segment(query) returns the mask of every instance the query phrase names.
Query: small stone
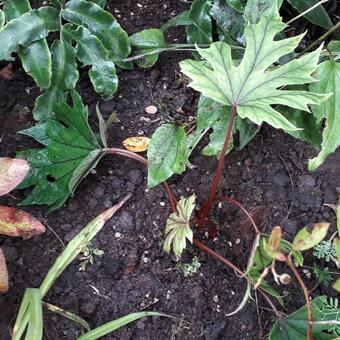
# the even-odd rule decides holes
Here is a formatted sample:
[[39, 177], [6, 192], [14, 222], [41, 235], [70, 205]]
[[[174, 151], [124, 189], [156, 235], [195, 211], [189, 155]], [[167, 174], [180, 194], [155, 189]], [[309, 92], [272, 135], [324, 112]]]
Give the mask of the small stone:
[[118, 223], [121, 230], [129, 231], [133, 231], [135, 227], [134, 224], [133, 220], [133, 216], [127, 211], [122, 211], [119, 218]]
[[98, 204], [97, 198], [96, 200], [93, 196], [92, 199], [91, 197], [88, 203], [88, 206], [91, 208], [95, 208]]
[[71, 229], [72, 229], [72, 225], [67, 223], [65, 224], [60, 225], [60, 228], [65, 231], [67, 231]]
[[156, 106], [152, 105], [149, 106], [145, 108], [145, 112], [152, 115], [157, 113], [158, 110]]
[[122, 235], [122, 233], [118, 232], [116, 232], [114, 236], [116, 237], [114, 238], [120, 238]]
[[129, 181], [136, 185], [138, 185], [142, 183], [143, 181], [143, 175], [142, 171], [141, 171], [137, 169], [132, 169], [127, 172], [127, 176], [126, 176]]
[[247, 167], [251, 167], [253, 163], [253, 160], [250, 158], [248, 158], [244, 161], [244, 165]]
[[102, 198], [103, 194], [104, 196], [105, 191], [105, 187], [101, 186], [97, 186], [94, 190], [93, 192], [93, 196], [97, 198]]

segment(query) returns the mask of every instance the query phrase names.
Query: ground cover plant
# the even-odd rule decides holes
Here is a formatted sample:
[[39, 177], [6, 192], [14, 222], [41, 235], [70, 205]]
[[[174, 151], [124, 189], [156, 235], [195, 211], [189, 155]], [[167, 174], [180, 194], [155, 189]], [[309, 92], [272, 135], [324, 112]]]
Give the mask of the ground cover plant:
[[[339, 43], [333, 40], [325, 48], [322, 43], [338, 26], [333, 24], [321, 4], [314, 3], [302, 8], [294, 1], [289, 2], [313, 23], [325, 28], [327, 32], [317, 41], [319, 48], [313, 43], [299, 53], [294, 52], [305, 34], [285, 37], [287, 27], [278, 13], [281, 2], [266, 2], [194, 1], [189, 11], [184, 12], [160, 28], [144, 30], [128, 36], [104, 8], [105, 2], [71, 0], [67, 2], [53, 1], [51, 6], [30, 10], [28, 2], [9, 1], [5, 3], [0, 40], [4, 46], [2, 58], [9, 60], [11, 52], [18, 52], [25, 69], [45, 91], [35, 104], [35, 119], [40, 122], [20, 133], [32, 137], [45, 147], [18, 152], [17, 157], [27, 159], [30, 165], [30, 172], [19, 188], [34, 188], [22, 204], [48, 204], [51, 211], [62, 207], [70, 196], [75, 193], [82, 180], [95, 170], [103, 156], [124, 156], [148, 166], [148, 186], [150, 190], [162, 183], [167, 194], [173, 211], [164, 229], [165, 234], [164, 249], [169, 254], [172, 249], [177, 260], [182, 256], [188, 241], [232, 269], [245, 280], [247, 288], [241, 303], [230, 315], [240, 312], [246, 305], [250, 297], [259, 293], [270, 306], [277, 319], [269, 335], [272, 340], [290, 337], [332, 339], [339, 335], [338, 301], [321, 296], [310, 301], [310, 293], [297, 268], [303, 265], [302, 251], [315, 247], [316, 257], [323, 257], [325, 244], [331, 244], [333, 259], [339, 260], [338, 239], [335, 232], [329, 241], [323, 241], [330, 227], [328, 222], [315, 223], [312, 229], [303, 228], [293, 234], [292, 243], [282, 239], [282, 227], [276, 227], [268, 234], [261, 231], [251, 214], [235, 197], [218, 194], [226, 156], [234, 147], [243, 148], [255, 137], [264, 123], [310, 143], [321, 151], [317, 157], [310, 160], [309, 169], [316, 170], [339, 145], [337, 114], [338, 110], [339, 72], [338, 64]], [[85, 66], [90, 65], [89, 75], [95, 90], [107, 100], [116, 91], [117, 77], [113, 70], [116, 64], [122, 68], [132, 68], [132, 62], [143, 69], [155, 65], [162, 51], [192, 50], [194, 60], [180, 61], [181, 70], [191, 81], [190, 86], [201, 93], [195, 122], [183, 125], [167, 123], [157, 128], [151, 139], [146, 159], [135, 153], [122, 149], [109, 147], [108, 128], [115, 119], [113, 114], [105, 121], [98, 106], [99, 133], [94, 133], [88, 122], [88, 110], [75, 88], [78, 77], [76, 58]], [[230, 202], [244, 212], [253, 227], [254, 240], [248, 250], [248, 263], [243, 271], [235, 261], [228, 260], [194, 237], [196, 226], [201, 233], [207, 226], [210, 240], [217, 236], [220, 221], [214, 217], [214, 206]], [[204, 156], [218, 156], [217, 170], [207, 199], [194, 195], [177, 200], [169, 185], [165, 181], [175, 174], [183, 174], [187, 168], [194, 168], [188, 158], [206, 142], [209, 134], [209, 141], [203, 149]], [[270, 273], [277, 284], [288, 285], [293, 281], [281, 264], [286, 264], [302, 288], [306, 305], [289, 316], [284, 316], [270, 296], [283, 306], [284, 300], [271, 283]], [[38, 42], [44, 49], [46, 58], [45, 71], [38, 67], [33, 72], [29, 71], [27, 55]], [[164, 32], [177, 24], [186, 26], [187, 44], [170, 44], [165, 41]], [[21, 23], [36, 17], [41, 27], [33, 27], [6, 46], [8, 35]], [[113, 34], [108, 27], [114, 27], [130, 51], [119, 56], [110, 51]], [[60, 35], [49, 48], [44, 39], [49, 31], [59, 31]], [[62, 54], [71, 68], [62, 74], [63, 66], [59, 64]], [[29, 291], [24, 301], [37, 300], [36, 291]], [[40, 37], [34, 36], [33, 31], [45, 32]], [[10, 15], [15, 9], [18, 14], [16, 19]], [[338, 280], [331, 284], [338, 291]], [[106, 66], [110, 66], [111, 73], [106, 73]], [[99, 58], [95, 46], [102, 52]], [[46, 81], [48, 85], [41, 86], [41, 80]], [[240, 233], [239, 238], [251, 236]], [[94, 68], [103, 65], [101, 71]], [[68, 82], [70, 86], [59, 85]]]

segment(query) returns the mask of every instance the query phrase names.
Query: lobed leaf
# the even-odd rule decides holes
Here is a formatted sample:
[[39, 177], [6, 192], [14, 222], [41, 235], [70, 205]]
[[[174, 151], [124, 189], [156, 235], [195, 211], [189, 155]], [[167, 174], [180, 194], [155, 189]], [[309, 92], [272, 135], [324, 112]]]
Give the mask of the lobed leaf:
[[325, 237], [329, 228], [330, 224], [331, 223], [322, 222], [314, 224], [313, 229], [310, 231], [305, 227], [298, 232], [294, 239], [293, 244], [293, 249], [296, 251], [303, 251], [312, 248], [322, 241]]
[[185, 60], [180, 63], [182, 72], [192, 79], [190, 86], [199, 91], [204, 95], [224, 105], [237, 106], [237, 111], [241, 118], [247, 118], [258, 125], [264, 121], [276, 128], [281, 128], [287, 131], [295, 131], [299, 129], [271, 106], [279, 104], [303, 110], [309, 111], [308, 105], [317, 104], [326, 99], [326, 95], [297, 90], [293, 91], [278, 90], [279, 87], [296, 84], [304, 84], [314, 81], [311, 75], [316, 69], [321, 48], [300, 59], [291, 61], [282, 66], [268, 70], [279, 58], [293, 51], [303, 37], [302, 35], [277, 41], [273, 41], [276, 34], [286, 27], [279, 15], [275, 5], [264, 13], [258, 24], [249, 24], [245, 30], [247, 45], [242, 61], [236, 66], [232, 59], [230, 46], [222, 42], [212, 43], [209, 49], [197, 49], [204, 61]]
[[[25, 71], [28, 74], [34, 79], [38, 87], [43, 88], [48, 88], [51, 83], [51, 54], [45, 38], [37, 41], [26, 47], [19, 47], [18, 53]], [[28, 0], [7, 0], [4, 5], [4, 11], [8, 22], [19, 17], [32, 9]]]
[[30, 149], [19, 153], [20, 156], [27, 159], [31, 168], [29, 174], [20, 187], [23, 188], [34, 187], [29, 196], [20, 205], [35, 204], [46, 204], [50, 205], [50, 211], [61, 207], [74, 190], [81, 180], [97, 163], [102, 155], [93, 151], [101, 149], [99, 144], [88, 123], [88, 109], [82, 104], [81, 99], [75, 91], [71, 92], [73, 101], [73, 108], [64, 102], [60, 102], [55, 107], [55, 117], [38, 126], [21, 132], [34, 138], [38, 141], [43, 141], [47, 145], [42, 149]]
[[178, 260], [186, 247], [186, 240], [193, 242], [193, 232], [190, 227], [190, 219], [195, 207], [195, 202], [196, 198], [195, 195], [189, 196], [191, 197], [181, 199], [178, 203], [176, 212], [172, 213], [168, 218], [165, 230], [166, 240], [165, 238], [164, 248], [165, 252], [170, 253], [171, 247], [172, 246], [175, 255]]
[[59, 30], [59, 19], [58, 12], [55, 8], [46, 6], [48, 7], [42, 7], [38, 9], [32, 10], [22, 15], [16, 19], [11, 20], [8, 24], [6, 24], [0, 32], [0, 60], [5, 60], [12, 61], [15, 59], [10, 55], [14, 52], [18, 52], [21, 46], [28, 47], [35, 41], [45, 38], [49, 32]]
[[89, 76], [96, 92], [102, 96], [105, 100], [110, 99], [117, 90], [118, 86], [118, 79], [114, 62], [109, 57], [109, 53], [100, 40], [87, 29], [81, 25], [75, 30], [71, 30], [71, 25], [68, 24], [63, 26], [63, 32], [68, 38], [77, 42], [76, 52], [77, 50], [77, 57], [84, 66], [91, 66], [91, 70], [89, 72]]
[[29, 166], [26, 160], [20, 159], [15, 159], [4, 157], [0, 157], [0, 197], [8, 193], [17, 187], [24, 179], [27, 175], [29, 171]]
[[35, 235], [39, 235], [45, 232], [45, 227], [41, 223], [41, 222], [28, 213], [17, 209], [12, 207], [0, 206], [0, 234], [1, 234], [13, 237], [21, 237], [25, 240], [29, 239]]
[[339, 116], [340, 108], [340, 64], [332, 60], [321, 63], [316, 75], [319, 80], [318, 82], [310, 85], [310, 90], [322, 94], [331, 93], [331, 97], [327, 101], [322, 103], [320, 106], [313, 109], [313, 113], [317, 120], [319, 121], [326, 117], [326, 125], [323, 131], [322, 138], [321, 150], [317, 157], [309, 161], [308, 168], [312, 171], [316, 170], [325, 160], [331, 153], [333, 153], [340, 144], [340, 114]]

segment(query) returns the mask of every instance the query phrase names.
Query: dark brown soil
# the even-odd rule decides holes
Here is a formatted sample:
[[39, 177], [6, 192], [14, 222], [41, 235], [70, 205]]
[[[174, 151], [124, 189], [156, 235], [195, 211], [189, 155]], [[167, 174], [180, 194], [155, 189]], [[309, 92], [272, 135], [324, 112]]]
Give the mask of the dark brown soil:
[[[134, 311], [145, 310], [156, 310], [176, 316], [178, 320], [155, 317], [140, 320], [110, 335], [105, 339], [265, 339], [275, 316], [261, 307], [268, 307], [260, 297], [257, 302], [251, 300], [238, 315], [228, 317], [224, 316], [235, 309], [243, 298], [246, 284], [229, 269], [192, 246], [188, 247], [182, 262], [190, 262], [194, 255], [199, 256], [202, 266], [198, 275], [186, 279], [177, 268], [174, 259], [165, 254], [162, 249], [164, 226], [170, 210], [167, 198], [161, 187], [154, 190], [146, 190], [144, 169], [133, 161], [108, 157], [102, 160], [95, 172], [89, 176], [63, 208], [48, 215], [45, 207], [24, 207], [47, 226], [47, 233], [27, 241], [0, 237], [0, 243], [6, 253], [10, 278], [10, 292], [0, 298], [0, 339], [7, 339], [25, 288], [38, 286], [65, 244], [75, 235], [96, 215], [114, 204], [128, 192], [133, 193], [132, 198], [106, 225], [93, 241], [92, 247], [104, 250], [104, 256], [98, 259], [83, 272], [79, 271], [79, 259], [73, 262], [54, 285], [45, 300], [81, 316], [94, 327]], [[333, 223], [331, 233], [335, 230], [333, 213], [323, 203], [336, 204], [340, 191], [340, 153], [331, 156], [320, 170], [310, 173], [307, 169], [307, 161], [317, 153], [313, 148], [265, 125], [259, 135], [242, 151], [233, 153], [228, 157], [221, 186], [221, 193], [237, 197], [254, 215], [264, 232], [269, 232], [274, 225], [281, 225], [288, 241], [298, 229], [310, 223], [326, 220]], [[184, 54], [163, 54], [154, 69], [119, 72], [120, 88], [113, 100], [103, 103], [93, 91], [87, 77], [83, 75], [79, 90], [91, 112], [91, 122], [96, 126], [94, 107], [99, 100], [105, 117], [115, 110], [122, 122], [111, 129], [110, 146], [121, 146], [122, 140], [129, 136], [140, 135], [149, 136], [163, 121], [182, 121], [188, 118], [176, 113], [177, 108], [184, 107], [194, 114], [195, 93], [186, 88], [178, 69], [178, 61], [190, 55]], [[23, 73], [20, 64], [16, 63], [14, 80], [0, 83], [0, 125], [4, 134], [0, 147], [0, 156], [13, 156], [15, 151], [35, 146], [29, 139], [14, 132], [32, 126], [31, 111], [38, 92], [32, 80]], [[241, 213], [232, 207], [223, 206], [216, 209], [215, 217], [219, 222], [218, 238], [213, 242], [196, 232], [197, 237], [244, 269], [253, 232]], [[150, 27], [157, 27], [189, 6], [185, 3], [174, 0], [159, 2], [148, 0], [136, 1], [109, 1], [109, 7], [126, 30], [131, 33]], [[195, 168], [186, 172], [184, 176], [174, 176], [169, 182], [178, 197], [195, 193], [200, 204], [206, 196], [216, 165], [216, 159], [204, 157], [197, 153], [191, 158]], [[74, 339], [82, 332], [77, 325], [55, 314], [45, 312], [44, 339]], [[303, 296], [294, 282], [280, 291], [284, 293], [288, 312], [293, 311], [304, 304]], [[13, 195], [2, 198], [0, 203], [14, 207], [26, 192], [13, 191]], [[157, 105], [157, 115], [148, 115], [143, 109], [149, 105]], [[313, 287], [318, 281], [301, 273], [309, 288]], [[312, 294], [333, 294], [330, 290], [320, 287]], [[171, 31], [172, 40], [183, 36], [181, 29]], [[313, 265], [313, 256], [307, 256], [307, 264]]]

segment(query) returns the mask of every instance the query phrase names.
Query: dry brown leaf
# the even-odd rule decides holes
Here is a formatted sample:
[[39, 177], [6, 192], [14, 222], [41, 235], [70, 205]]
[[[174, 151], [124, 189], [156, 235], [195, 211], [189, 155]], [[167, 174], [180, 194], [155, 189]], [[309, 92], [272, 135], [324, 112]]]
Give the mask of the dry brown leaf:
[[8, 278], [8, 274], [7, 267], [3, 250], [0, 247], [0, 293], [5, 293], [7, 292], [9, 287]]
[[13, 237], [22, 237], [25, 241], [33, 236], [41, 234], [45, 232], [45, 228], [41, 223], [41, 222], [28, 213], [17, 209], [12, 207], [0, 206], [0, 234], [2, 234]]
[[123, 141], [123, 145], [127, 150], [138, 153], [139, 152], [143, 152], [147, 150], [150, 142], [150, 139], [147, 137], [129, 137]]
[[6, 158], [0, 157], [0, 196], [4, 195], [8, 193], [12, 190], [18, 185], [19, 185], [26, 176], [29, 170], [29, 166], [26, 160], [18, 159]]

